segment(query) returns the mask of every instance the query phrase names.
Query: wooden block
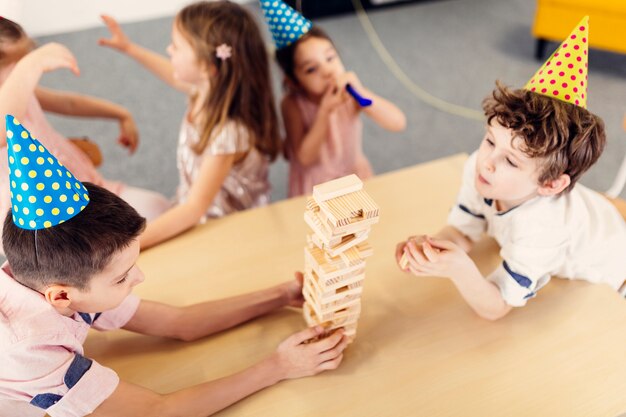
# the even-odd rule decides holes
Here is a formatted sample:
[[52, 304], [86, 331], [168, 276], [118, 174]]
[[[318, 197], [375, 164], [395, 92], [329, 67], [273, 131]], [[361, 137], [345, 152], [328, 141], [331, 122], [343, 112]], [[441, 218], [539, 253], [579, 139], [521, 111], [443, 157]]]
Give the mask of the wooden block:
[[324, 201], [341, 196], [345, 194], [354, 192], [362, 189], [363, 185], [362, 181], [354, 174], [353, 174], [313, 186], [313, 196], [318, 203]]

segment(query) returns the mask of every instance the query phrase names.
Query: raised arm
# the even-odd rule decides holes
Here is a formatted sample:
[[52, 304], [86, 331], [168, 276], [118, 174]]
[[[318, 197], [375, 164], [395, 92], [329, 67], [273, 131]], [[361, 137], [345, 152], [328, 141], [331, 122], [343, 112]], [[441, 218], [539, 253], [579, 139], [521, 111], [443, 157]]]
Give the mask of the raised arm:
[[329, 88], [323, 96], [315, 119], [310, 129], [306, 131], [297, 105], [292, 97], [288, 96], [281, 102], [281, 109], [287, 137], [287, 141], [294, 150], [294, 157], [297, 158], [301, 165], [308, 166], [316, 163], [319, 159], [321, 147], [328, 138], [330, 113], [346, 99], [337, 88]]
[[235, 161], [236, 154], [207, 156], [202, 163], [199, 175], [192, 185], [186, 201], [172, 208], [147, 225], [146, 229], [140, 237], [141, 250], [146, 249], [171, 238], [195, 226], [205, 214], [208, 208], [217, 194]]
[[110, 16], [106, 15], [102, 15], [101, 17], [111, 34], [110, 38], [102, 38], [97, 42], [102, 46], [106, 46], [125, 54], [132, 58], [160, 79], [172, 87], [189, 95], [193, 93], [192, 86], [174, 79], [174, 72], [169, 59], [164, 56], [142, 47], [130, 41], [121, 28], [116, 20]]
[[70, 69], [74, 74], [79, 75], [79, 70], [75, 59], [69, 50], [60, 44], [49, 43], [31, 52], [18, 61], [10, 74], [0, 88], [0, 126], [2, 127], [0, 135], [0, 146], [6, 146], [6, 129], [4, 125], [4, 115], [11, 114], [21, 120], [24, 116], [30, 99], [43, 73], [57, 69], [64, 68]]
[[137, 129], [133, 118], [130, 112], [124, 107], [104, 99], [62, 91], [58, 91], [37, 86], [36, 95], [44, 111], [71, 116], [104, 118], [117, 120], [120, 125], [120, 134], [118, 141], [121, 145], [127, 147], [132, 154], [137, 148], [139, 139]]
[[363, 112], [382, 128], [395, 132], [403, 131], [406, 127], [406, 117], [402, 111], [395, 104], [376, 94], [362, 85], [360, 81], [354, 72], [347, 72], [340, 78], [339, 83], [343, 89], [348, 82], [355, 87], [359, 93], [373, 101], [370, 106], [362, 108]]

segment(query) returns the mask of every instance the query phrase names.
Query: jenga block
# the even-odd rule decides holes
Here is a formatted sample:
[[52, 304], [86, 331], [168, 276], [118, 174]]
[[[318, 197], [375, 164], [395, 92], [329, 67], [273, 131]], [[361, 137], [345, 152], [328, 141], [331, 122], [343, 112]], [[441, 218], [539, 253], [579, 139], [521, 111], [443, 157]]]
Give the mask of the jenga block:
[[348, 193], [351, 193], [362, 189], [363, 183], [356, 175], [352, 174], [347, 176], [336, 179], [313, 187], [313, 196], [318, 203], [324, 201], [338, 197]]

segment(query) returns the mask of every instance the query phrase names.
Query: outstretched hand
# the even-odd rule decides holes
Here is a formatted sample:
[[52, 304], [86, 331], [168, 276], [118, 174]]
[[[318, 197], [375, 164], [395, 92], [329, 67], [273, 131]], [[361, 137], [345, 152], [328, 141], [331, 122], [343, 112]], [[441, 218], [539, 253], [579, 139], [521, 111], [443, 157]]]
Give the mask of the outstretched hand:
[[310, 340], [323, 334], [325, 330], [320, 326], [315, 326], [294, 334], [283, 341], [278, 347], [274, 355], [274, 359], [282, 379], [291, 379], [314, 375], [327, 370], [337, 369], [343, 357], [343, 352], [348, 344], [348, 339], [344, 334], [342, 329], [337, 330], [329, 336], [321, 340], [314, 342], [310, 342]]
[[123, 52], [125, 52], [130, 44], [131, 43], [129, 39], [123, 31], [116, 20], [112, 17], [107, 15], [101, 15], [101, 18], [107, 27], [111, 35], [111, 38], [100, 38], [97, 43], [101, 46], [106, 46], [117, 50]]
[[80, 75], [80, 71], [76, 59], [69, 49], [62, 45], [57, 43], [48, 43], [34, 50], [25, 56], [22, 60], [28, 60], [31, 64], [40, 69], [43, 73], [53, 71], [57, 69], [65, 68], [70, 70], [76, 75]]

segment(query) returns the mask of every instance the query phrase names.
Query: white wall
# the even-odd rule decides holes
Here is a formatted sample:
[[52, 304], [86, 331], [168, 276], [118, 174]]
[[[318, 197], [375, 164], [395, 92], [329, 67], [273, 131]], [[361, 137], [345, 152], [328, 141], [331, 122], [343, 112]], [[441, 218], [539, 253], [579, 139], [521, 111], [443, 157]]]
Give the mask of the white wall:
[[[0, 15], [16, 21], [21, 24], [29, 35], [38, 36], [84, 29], [101, 25], [99, 15], [103, 13], [112, 15], [121, 22], [136, 21], [165, 16], [173, 15], [186, 4], [193, 2], [193, 0], [0, 0]], [[239, 3], [246, 3], [252, 0], [233, 0]]]

